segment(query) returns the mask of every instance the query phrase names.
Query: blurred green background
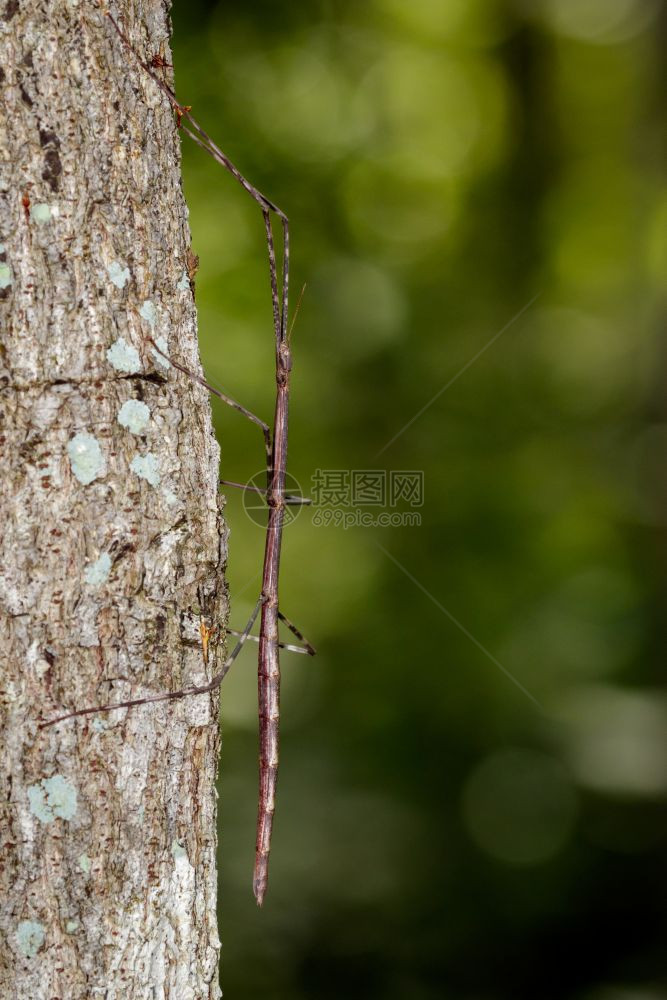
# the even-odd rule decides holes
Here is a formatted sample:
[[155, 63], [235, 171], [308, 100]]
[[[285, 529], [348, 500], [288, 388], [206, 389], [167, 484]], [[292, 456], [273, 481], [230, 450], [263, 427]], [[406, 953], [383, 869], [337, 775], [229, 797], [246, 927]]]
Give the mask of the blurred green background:
[[[290, 469], [307, 493], [316, 470], [423, 470], [421, 526], [349, 527], [317, 525], [305, 509], [286, 532], [280, 603], [320, 650], [316, 660], [284, 654], [281, 770], [269, 893], [260, 912], [251, 895], [257, 774], [255, 650], [245, 652], [224, 686], [220, 814], [222, 982], [228, 998], [387, 998], [665, 1000], [667, 721], [664, 669], [667, 490], [667, 353], [660, 333], [667, 268], [667, 197], [661, 185], [665, 133], [661, 115], [667, 18], [659, 0], [408, 0], [176, 3], [173, 10], [176, 92], [244, 173], [289, 214], [292, 223], [293, 305], [303, 281], [308, 285], [295, 329]], [[184, 178], [199, 269], [196, 285], [203, 363], [212, 380], [267, 420], [273, 410], [272, 329], [261, 213], [230, 177], [190, 143], [184, 142]], [[232, 623], [242, 628], [258, 592], [264, 535], [229, 491]], [[224, 477], [244, 481], [262, 469], [262, 444], [256, 428], [222, 406], [215, 410]]]

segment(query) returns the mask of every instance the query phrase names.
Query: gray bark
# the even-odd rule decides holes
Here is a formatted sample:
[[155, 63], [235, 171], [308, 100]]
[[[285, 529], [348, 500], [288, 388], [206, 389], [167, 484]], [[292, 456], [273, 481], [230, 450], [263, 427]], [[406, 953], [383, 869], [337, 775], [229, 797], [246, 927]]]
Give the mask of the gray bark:
[[[0, 532], [0, 704], [3, 749], [0, 770], [0, 996], [24, 999], [217, 998], [215, 775], [218, 750], [217, 697], [209, 696], [76, 719], [39, 731], [38, 723], [68, 710], [202, 683], [215, 662], [204, 663], [199, 623], [224, 627], [226, 600], [221, 574], [226, 542], [218, 507], [218, 455], [206, 392], [174, 369], [167, 370], [146, 341], [152, 335], [184, 364], [198, 372], [195, 306], [186, 272], [190, 239], [181, 187], [179, 141], [169, 103], [120, 42], [97, 0], [0, 0]], [[121, 0], [114, 8], [140, 53], [169, 55], [167, 14], [162, 0]]]

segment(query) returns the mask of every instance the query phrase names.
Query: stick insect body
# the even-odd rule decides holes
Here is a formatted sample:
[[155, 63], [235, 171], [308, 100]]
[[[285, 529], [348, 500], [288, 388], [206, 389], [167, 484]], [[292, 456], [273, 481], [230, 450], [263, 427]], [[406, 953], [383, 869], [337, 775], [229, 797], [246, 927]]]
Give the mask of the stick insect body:
[[[288, 433], [289, 382], [292, 365], [288, 326], [289, 260], [289, 222], [286, 214], [249, 182], [211, 139], [190, 113], [190, 107], [179, 104], [170, 88], [155, 74], [153, 62], [143, 61], [112, 15], [107, 12], [107, 16], [124, 45], [167, 97], [176, 114], [178, 127], [228, 171], [262, 209], [268, 252], [275, 344], [276, 378], [276, 399], [273, 436], [268, 425], [238, 403], [171, 358], [167, 358], [173, 366], [195, 380], [261, 428], [264, 441], [267, 469], [267, 490], [253, 489], [265, 496], [269, 512], [266, 536], [261, 595], [243, 632], [229, 631], [239, 637], [235, 647], [221, 668], [208, 684], [104, 706], [80, 709], [41, 724], [43, 728], [72, 717], [187, 697], [212, 691], [219, 686], [247, 639], [255, 639], [249, 633], [261, 610], [258, 667], [259, 735], [260, 743], [258, 816], [253, 889], [258, 905], [262, 904], [266, 892], [279, 756], [279, 704], [280, 682], [279, 647], [313, 655], [315, 650], [295, 626], [278, 609], [278, 591], [281, 544], [286, 505], [310, 502], [305, 498], [285, 494]], [[279, 287], [275, 245], [271, 217], [273, 213], [279, 220], [282, 230], [281, 287]], [[284, 644], [279, 641], [279, 621], [283, 622], [305, 645]], [[211, 630], [201, 626], [202, 646], [206, 657]], [[152, 347], [166, 357], [156, 343], [149, 337]], [[239, 486], [231, 481], [223, 481], [226, 485]]]

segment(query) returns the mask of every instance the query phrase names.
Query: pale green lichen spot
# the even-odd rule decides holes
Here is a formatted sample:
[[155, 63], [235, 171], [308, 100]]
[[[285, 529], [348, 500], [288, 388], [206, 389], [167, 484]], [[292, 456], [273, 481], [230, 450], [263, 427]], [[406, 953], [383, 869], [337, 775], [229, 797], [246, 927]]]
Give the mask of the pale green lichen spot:
[[[164, 337], [160, 336], [155, 341], [156, 346], [159, 348], [159, 352], [155, 347], [151, 348], [151, 354], [158, 365], [166, 369], [172, 368], [168, 359], [162, 355], [168, 353], [168, 345]], [[163, 352], [161, 355], [160, 351]]]
[[84, 576], [86, 583], [93, 586], [99, 586], [107, 580], [111, 566], [111, 561], [110, 556], [106, 553], [102, 553], [98, 559], [86, 569]]
[[76, 788], [60, 775], [56, 775], [42, 782], [47, 793], [47, 800], [52, 809], [55, 816], [67, 820], [72, 819], [77, 809], [77, 795]]
[[26, 920], [19, 923], [16, 933], [18, 947], [22, 954], [28, 958], [33, 958], [43, 945], [45, 938], [45, 930], [42, 924], [30, 920]]
[[129, 280], [130, 278], [130, 270], [126, 267], [122, 268], [118, 261], [114, 261], [106, 267], [109, 278], [116, 287], [122, 289]]
[[106, 352], [106, 357], [113, 367], [120, 371], [131, 372], [135, 372], [139, 370], [141, 366], [139, 355], [136, 348], [126, 342], [124, 338], [119, 337]]
[[134, 434], [141, 434], [145, 428], [150, 417], [150, 409], [146, 404], [138, 400], [130, 399], [125, 402], [118, 413], [117, 419], [120, 424]]
[[75, 815], [77, 807], [77, 793], [75, 787], [68, 782], [62, 775], [56, 775], [44, 780], [27, 788], [30, 810], [41, 822], [50, 823], [59, 818], [70, 820]]
[[177, 290], [181, 291], [185, 291], [190, 289], [190, 283], [187, 271], [185, 269], [177, 285]]
[[143, 456], [137, 455], [131, 462], [130, 467], [135, 474], [144, 479], [151, 485], [155, 487], [159, 485], [160, 481], [159, 463], [156, 457], [151, 452]]
[[0, 263], [0, 289], [4, 289], [12, 284], [12, 274], [10, 266], [5, 263]]
[[178, 840], [174, 839], [171, 845], [171, 851], [174, 858], [176, 860], [187, 858], [187, 851], [183, 846]]
[[68, 920], [65, 925], [65, 929], [66, 933], [71, 934], [75, 933], [79, 926], [79, 920]]
[[169, 489], [165, 488], [163, 491], [163, 496], [166, 502], [170, 507], [178, 503], [178, 497]]
[[81, 433], [74, 436], [67, 445], [67, 449], [74, 475], [82, 484], [87, 485], [96, 479], [100, 474], [103, 468], [103, 456], [98, 442], [94, 436], [86, 433]]
[[85, 874], [89, 874], [91, 867], [91, 862], [87, 854], [83, 853], [78, 858], [78, 863], [80, 868]]
[[48, 823], [52, 822], [54, 818], [53, 811], [47, 804], [45, 791], [41, 784], [36, 784], [28, 787], [27, 792], [30, 810], [41, 822]]
[[151, 300], [145, 300], [140, 308], [139, 312], [141, 317], [148, 322], [151, 327], [154, 327], [157, 319], [155, 307]]
[[32, 219], [37, 223], [41, 225], [48, 223], [54, 214], [51, 207], [45, 203], [38, 203], [31, 206], [30, 213]]

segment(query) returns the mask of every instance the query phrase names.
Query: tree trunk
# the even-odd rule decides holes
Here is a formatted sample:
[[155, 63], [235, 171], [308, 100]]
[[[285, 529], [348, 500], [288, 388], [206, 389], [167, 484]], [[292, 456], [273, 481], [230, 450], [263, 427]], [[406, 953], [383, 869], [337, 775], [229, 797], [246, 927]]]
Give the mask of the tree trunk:
[[[0, 996], [22, 1000], [217, 997], [215, 778], [218, 749], [217, 697], [207, 696], [74, 719], [40, 731], [37, 724], [69, 710], [199, 684], [214, 670], [215, 640], [224, 634], [226, 599], [220, 573], [226, 550], [217, 501], [218, 455], [205, 391], [165, 363], [148, 341], [149, 336], [191, 369], [199, 371], [194, 301], [188, 274], [190, 239], [181, 187], [178, 132], [168, 102], [118, 37], [96, 0], [0, 0], [0, 430], [2, 485], [0, 496], [0, 708], [3, 731], [0, 800]], [[164, 0], [119, 0], [113, 11], [144, 58], [160, 55], [171, 62]], [[200, 624], [217, 627], [205, 665]]]

